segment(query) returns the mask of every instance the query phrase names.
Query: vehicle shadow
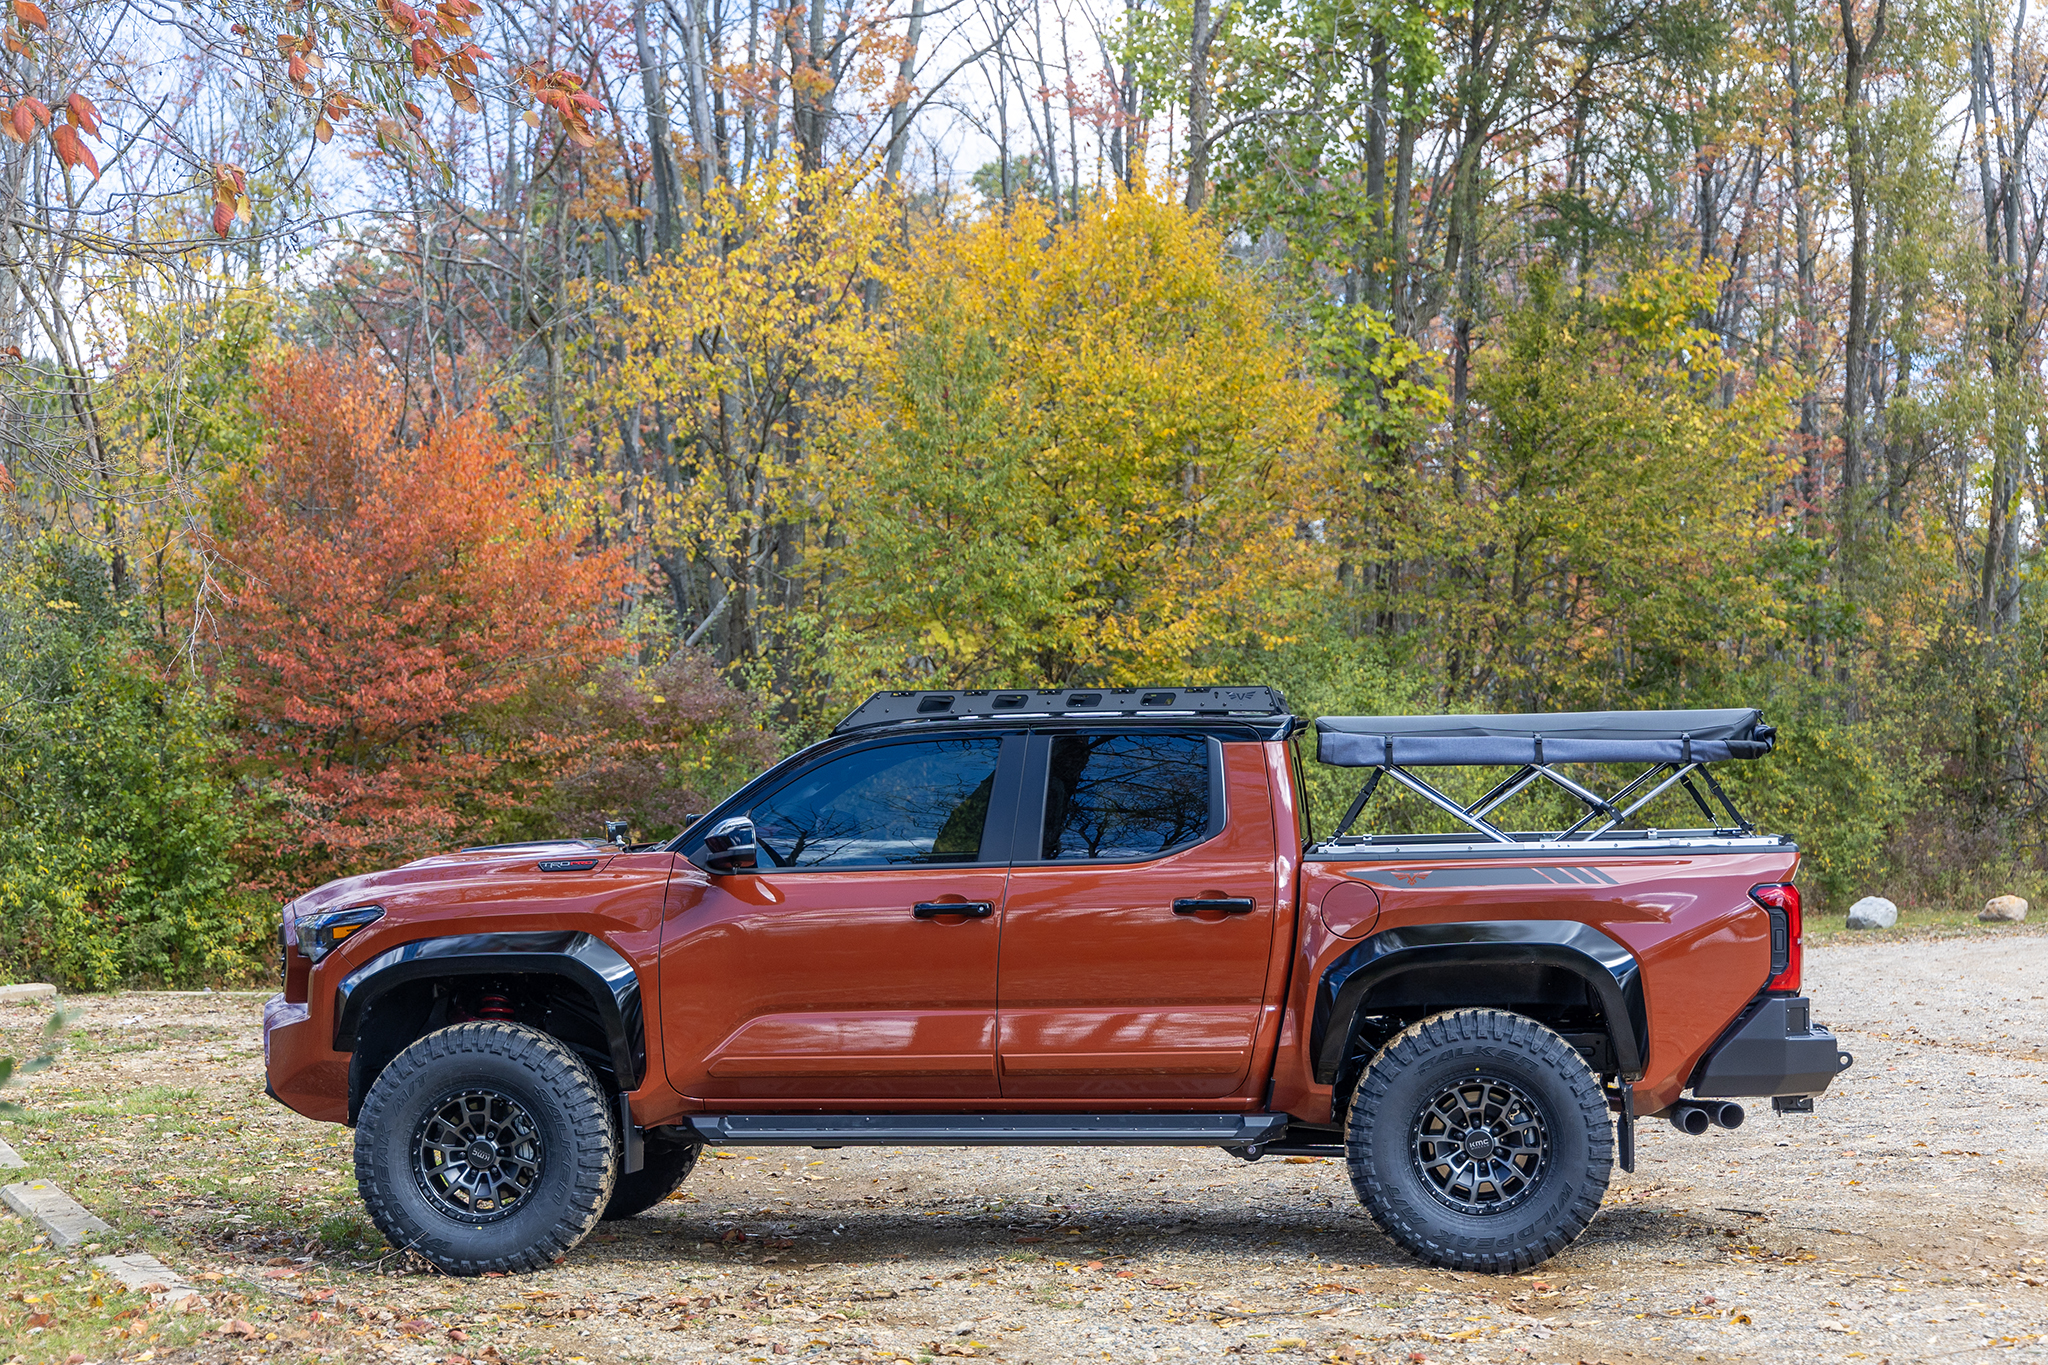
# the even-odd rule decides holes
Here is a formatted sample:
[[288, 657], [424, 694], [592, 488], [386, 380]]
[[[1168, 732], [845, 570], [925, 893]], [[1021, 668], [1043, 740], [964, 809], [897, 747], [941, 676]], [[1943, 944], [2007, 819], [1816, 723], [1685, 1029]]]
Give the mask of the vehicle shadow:
[[984, 1261], [993, 1256], [1034, 1255], [1039, 1258], [1140, 1259], [1168, 1252], [1286, 1250], [1348, 1265], [1418, 1266], [1359, 1209], [1281, 1209], [1251, 1217], [1222, 1211], [1165, 1214], [1133, 1209], [1068, 1213], [1063, 1222], [1025, 1221], [1012, 1211], [933, 1218], [890, 1210], [794, 1211], [784, 1217], [757, 1218], [708, 1215], [672, 1203], [632, 1220], [602, 1224], [579, 1253], [596, 1258], [641, 1259], [649, 1255], [707, 1265], [743, 1263], [916, 1259]]

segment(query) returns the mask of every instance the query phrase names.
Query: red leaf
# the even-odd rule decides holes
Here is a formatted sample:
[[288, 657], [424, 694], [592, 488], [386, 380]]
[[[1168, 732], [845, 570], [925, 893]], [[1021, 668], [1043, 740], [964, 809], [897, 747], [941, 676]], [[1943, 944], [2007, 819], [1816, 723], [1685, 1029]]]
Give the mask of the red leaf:
[[72, 122], [89, 135], [99, 136], [101, 127], [99, 115], [93, 102], [81, 93], [75, 92], [68, 97], [66, 104]]
[[32, 0], [13, 0], [13, 9], [18, 20], [26, 27], [32, 27], [40, 31], [48, 32], [49, 23], [46, 13]]
[[48, 107], [38, 98], [31, 96], [25, 96], [17, 106], [17, 109], [27, 109], [37, 122], [42, 125], [48, 125], [51, 121], [52, 115]]
[[578, 91], [571, 97], [575, 103], [590, 111], [601, 111], [603, 107], [601, 100], [597, 97], [585, 91]]
[[16, 104], [9, 114], [6, 130], [7, 135], [17, 142], [26, 143], [36, 130], [33, 117], [25, 100]]
[[96, 181], [100, 175], [100, 169], [92, 152], [84, 143], [75, 127], [65, 124], [52, 127], [51, 134], [53, 148], [60, 161], [68, 167], [83, 166], [91, 172]]
[[217, 236], [227, 237], [235, 216], [232, 204], [216, 203], [211, 218], [213, 230]]

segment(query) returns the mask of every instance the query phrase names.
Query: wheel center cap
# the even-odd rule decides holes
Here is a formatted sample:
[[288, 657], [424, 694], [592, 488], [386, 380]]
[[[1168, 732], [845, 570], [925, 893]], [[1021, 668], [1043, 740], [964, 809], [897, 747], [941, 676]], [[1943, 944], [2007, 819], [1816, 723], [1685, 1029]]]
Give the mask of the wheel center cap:
[[1467, 1133], [1462, 1140], [1462, 1146], [1466, 1155], [1475, 1159], [1486, 1159], [1493, 1154], [1496, 1144], [1494, 1137], [1486, 1130], [1474, 1130]]
[[465, 1158], [468, 1165], [475, 1169], [488, 1169], [498, 1164], [499, 1152], [494, 1144], [486, 1140], [479, 1139], [471, 1142], [466, 1149]]

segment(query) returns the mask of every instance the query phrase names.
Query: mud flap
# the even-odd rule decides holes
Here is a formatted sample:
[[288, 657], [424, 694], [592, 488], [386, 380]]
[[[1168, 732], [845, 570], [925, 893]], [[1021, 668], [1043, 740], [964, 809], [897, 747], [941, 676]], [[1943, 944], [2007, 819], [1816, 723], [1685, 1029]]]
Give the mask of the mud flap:
[[1617, 1159], [1620, 1169], [1626, 1173], [1633, 1173], [1635, 1166], [1634, 1104], [1631, 1083], [1623, 1082], [1620, 1086], [1621, 1104], [1616, 1123], [1617, 1149]]

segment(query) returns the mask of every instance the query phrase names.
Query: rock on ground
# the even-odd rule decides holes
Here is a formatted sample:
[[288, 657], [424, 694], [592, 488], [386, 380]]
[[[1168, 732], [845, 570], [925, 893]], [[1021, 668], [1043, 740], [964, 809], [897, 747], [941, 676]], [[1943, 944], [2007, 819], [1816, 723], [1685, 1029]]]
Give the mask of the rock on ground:
[[1897, 925], [1898, 909], [1894, 902], [1884, 897], [1870, 896], [1859, 900], [1850, 907], [1847, 919], [1847, 928], [1854, 930], [1888, 929]]
[[2026, 920], [2029, 907], [2027, 900], [2018, 896], [2006, 895], [1993, 898], [1988, 901], [1978, 917], [1981, 922], [2022, 922]]

